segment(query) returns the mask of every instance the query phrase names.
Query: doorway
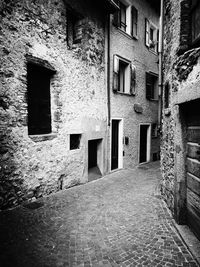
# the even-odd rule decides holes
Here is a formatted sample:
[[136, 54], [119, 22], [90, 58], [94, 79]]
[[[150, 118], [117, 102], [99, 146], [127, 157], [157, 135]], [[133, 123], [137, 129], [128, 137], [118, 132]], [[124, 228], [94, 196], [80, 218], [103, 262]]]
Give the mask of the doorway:
[[111, 142], [111, 170], [112, 170], [124, 167], [123, 166], [123, 146], [122, 142], [123, 132], [123, 127], [122, 120], [117, 119], [113, 119], [112, 121], [111, 134], [112, 141]]
[[140, 125], [140, 138], [139, 155], [139, 163], [144, 163], [150, 161], [150, 124], [142, 124], [144, 125]]
[[93, 140], [89, 140], [88, 143], [88, 181], [96, 180], [97, 179], [101, 177], [102, 177], [103, 160], [102, 155], [102, 139], [95, 139]]

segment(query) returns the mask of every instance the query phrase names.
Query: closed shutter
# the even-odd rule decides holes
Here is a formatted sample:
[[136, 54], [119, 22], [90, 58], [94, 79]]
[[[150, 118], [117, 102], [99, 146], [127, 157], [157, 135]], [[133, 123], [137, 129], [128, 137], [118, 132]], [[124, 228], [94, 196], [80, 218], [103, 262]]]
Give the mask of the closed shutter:
[[81, 42], [82, 36], [83, 35], [82, 32], [83, 20], [79, 20], [74, 23], [73, 34], [73, 42], [76, 43], [77, 43]]
[[145, 18], [145, 45], [149, 47], [150, 46], [149, 42], [150, 34], [150, 24], [148, 20], [148, 19]]
[[133, 5], [131, 10], [132, 20], [132, 26], [131, 35], [136, 37], [138, 33], [137, 32], [138, 15], [138, 11]]
[[131, 84], [130, 90], [130, 94], [135, 95], [136, 93], [136, 69], [134, 65], [135, 64], [131, 64], [130, 69], [131, 67], [131, 74], [130, 78], [131, 76], [131, 80], [130, 84]]
[[146, 72], [146, 98], [150, 100], [152, 97], [152, 78], [151, 74], [150, 74]]
[[113, 91], [116, 92], [118, 91], [119, 85], [119, 59], [117, 55], [114, 55], [113, 60]]

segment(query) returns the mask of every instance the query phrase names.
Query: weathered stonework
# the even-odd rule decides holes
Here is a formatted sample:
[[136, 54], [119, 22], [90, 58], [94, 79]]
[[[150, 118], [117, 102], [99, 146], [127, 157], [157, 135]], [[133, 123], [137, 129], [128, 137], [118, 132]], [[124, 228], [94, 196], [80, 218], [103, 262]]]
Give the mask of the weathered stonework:
[[170, 97], [169, 107], [165, 109], [165, 87], [163, 90], [162, 130], [161, 151], [161, 157], [162, 175], [163, 179], [162, 184], [162, 192], [165, 199], [174, 216], [178, 223], [185, 223], [186, 215], [186, 144], [187, 140], [185, 115], [183, 111], [185, 104], [193, 100], [196, 100], [200, 98], [199, 86], [200, 82], [200, 73], [199, 48], [192, 47], [189, 41], [190, 39], [191, 29], [189, 25], [188, 12], [190, 5], [190, 1], [175, 1], [169, 0], [164, 2], [164, 32], [163, 70], [164, 83], [169, 82], [170, 87], [169, 99]]
[[[83, 27], [84, 36], [82, 42], [69, 48], [67, 44], [66, 26], [67, 22], [65, 2], [56, 0], [46, 1], [31, 1], [26, 0], [18, 1], [5, 1], [0, 2], [0, 18], [1, 22], [0, 31], [0, 77], [1, 81], [0, 86], [0, 144], [0, 209], [12, 207], [26, 200], [33, 200], [37, 198], [87, 181], [88, 177], [87, 157], [88, 139], [98, 137], [104, 140], [104, 149], [107, 142], [107, 105], [105, 85], [105, 18], [105, 14], [100, 10], [95, 9], [91, 4], [86, 8], [81, 1], [73, 1], [73, 6], [86, 17]], [[56, 73], [52, 76], [50, 89], [51, 97], [51, 116], [52, 132], [50, 136], [38, 137], [32, 137], [28, 135], [27, 124], [27, 63], [31, 57], [50, 64]], [[82, 134], [80, 148], [76, 150], [69, 150], [69, 135], [74, 133]], [[103, 173], [107, 170], [106, 162], [103, 166]]]

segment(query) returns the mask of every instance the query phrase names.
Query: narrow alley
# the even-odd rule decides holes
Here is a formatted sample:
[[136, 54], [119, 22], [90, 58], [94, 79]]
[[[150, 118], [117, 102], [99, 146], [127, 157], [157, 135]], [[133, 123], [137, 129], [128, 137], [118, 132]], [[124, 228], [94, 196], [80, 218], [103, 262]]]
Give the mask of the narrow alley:
[[98, 180], [66, 190], [61, 191], [55, 194], [10, 210], [0, 212], [0, 235], [1, 239], [0, 246], [0, 267], [40, 267], [81, 266], [85, 267], [112, 266], [198, 266], [174, 227], [171, 216], [160, 196], [159, 184], [160, 180], [160, 170], [158, 162], [141, 165], [133, 170], [126, 169], [114, 172]]

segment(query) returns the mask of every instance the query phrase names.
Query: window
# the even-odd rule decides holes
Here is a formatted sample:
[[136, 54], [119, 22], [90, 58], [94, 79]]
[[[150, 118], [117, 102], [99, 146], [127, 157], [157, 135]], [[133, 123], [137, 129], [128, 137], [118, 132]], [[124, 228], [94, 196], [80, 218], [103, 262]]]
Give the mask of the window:
[[153, 123], [152, 126], [152, 138], [154, 138], [158, 137], [158, 127], [156, 123]]
[[121, 2], [122, 1], [115, 0], [115, 3], [119, 6], [119, 10], [118, 11], [114, 13], [114, 17], [113, 24], [123, 31], [130, 35], [137, 37], [137, 36], [138, 28], [137, 30], [138, 24], [138, 13], [137, 9], [133, 6], [127, 5], [125, 1]]
[[113, 91], [116, 92], [131, 94], [135, 94], [135, 79], [136, 81], [135, 67], [131, 62], [120, 57], [116, 55], [114, 55], [114, 60], [113, 65], [114, 63], [113, 70]]
[[46, 134], [51, 133], [51, 118], [50, 95], [50, 80], [54, 72], [51, 70], [39, 65], [32, 63], [27, 63], [27, 78], [28, 108], [28, 134], [33, 135]]
[[145, 44], [150, 50], [154, 52], [158, 52], [158, 47], [159, 33], [158, 29], [151, 23], [150, 23], [148, 19], [145, 19]]
[[83, 21], [83, 16], [72, 9], [70, 8], [68, 8], [67, 11], [67, 37], [68, 45], [71, 46], [72, 44], [76, 44], [81, 42], [83, 35], [82, 31], [83, 25], [84, 19]]
[[168, 80], [165, 84], [164, 91], [164, 108], [169, 108], [169, 98], [170, 88]]
[[80, 147], [81, 134], [70, 134], [70, 150], [79, 149]]
[[192, 38], [192, 44], [195, 44], [200, 41], [200, 2], [196, 0], [197, 1], [192, 1], [191, 18], [192, 29], [191, 34], [192, 32], [191, 40]]
[[149, 100], [158, 100], [158, 76], [156, 74], [150, 73], [147, 72], [146, 75], [146, 98]]

